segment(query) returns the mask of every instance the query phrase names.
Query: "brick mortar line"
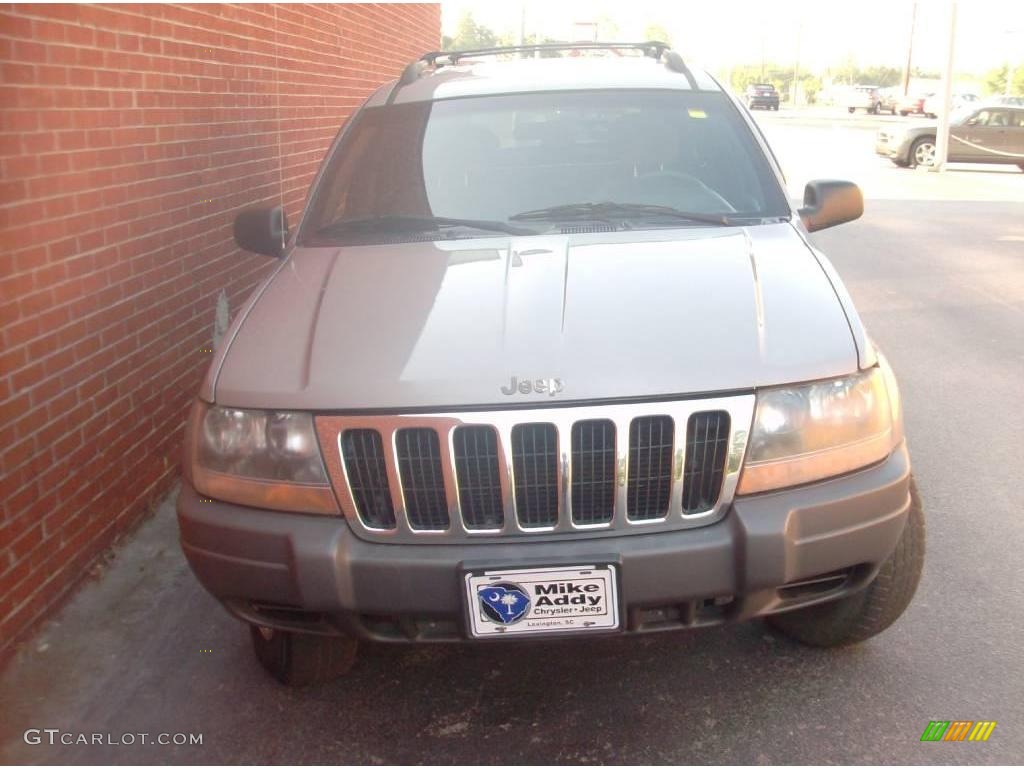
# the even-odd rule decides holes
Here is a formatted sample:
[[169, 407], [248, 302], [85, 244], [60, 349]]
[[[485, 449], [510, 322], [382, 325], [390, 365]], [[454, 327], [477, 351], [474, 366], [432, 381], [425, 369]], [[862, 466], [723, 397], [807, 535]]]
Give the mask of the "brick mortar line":
[[[163, 181], [211, 170], [231, 169], [249, 163], [262, 162], [263, 158], [253, 158], [236, 163], [174, 174], [166, 176], [162, 175], [127, 183], [113, 183], [101, 186], [91, 186], [76, 191], [42, 197], [29, 197], [15, 202], [0, 204], [0, 210], [10, 209], [30, 204], [43, 203], [75, 197], [79, 195], [136, 185], [151, 185], [156, 181]], [[250, 177], [246, 176], [238, 179], [210, 181], [204, 182], [199, 186], [176, 191], [153, 194], [143, 198], [133, 198], [120, 204], [125, 205], [138, 202], [160, 199], [194, 189], [199, 190], [213, 184], [227, 184], [244, 180]], [[57, 174], [42, 175], [23, 180], [42, 178], [49, 178], [55, 175], [61, 177], [100, 170], [115, 170], [130, 167], [137, 167], [140, 163], [125, 163], [117, 166], [97, 166], [96, 168]], [[110, 206], [103, 205], [85, 211], [54, 217], [46, 217], [50, 221], [86, 213]], [[235, 148], [207, 154], [203, 157], [213, 157], [243, 150]], [[293, 153], [285, 159], [308, 154], [319, 150], [309, 149]], [[142, 162], [170, 162], [182, 158], [163, 158], [165, 159]], [[136, 219], [121, 220], [117, 223], [127, 223]], [[79, 234], [86, 234], [94, 230], [88, 230]], [[151, 145], [131, 145], [135, 146], [153, 146]], [[276, 158], [267, 158], [267, 160], [276, 160]], [[88, 152], [93, 150], [78, 150]], [[168, 210], [181, 210], [177, 208]]]
[[[132, 501], [96, 533], [89, 541], [90, 543], [101, 539], [118, 521], [123, 516], [130, 513], [132, 507], [148, 497], [155, 486], [164, 481], [167, 475], [176, 471], [177, 467], [171, 466], [162, 471], [158, 477], [143, 489], [139, 493]], [[52, 575], [21, 600], [3, 620], [0, 626], [13, 624], [13, 621], [24, 608], [31, 604], [32, 599], [63, 573], [66, 569], [60, 567], [52, 571]], [[41, 609], [26, 622], [22, 626], [29, 627], [67, 592], [81, 582], [81, 577], [74, 577]], [[128, 534], [127, 529], [113, 539], [83, 565], [81, 572], [83, 576], [99, 558], [108, 547], [117, 543], [123, 535]], [[8, 638], [6, 645], [0, 645], [0, 654], [5, 653], [7, 647], [13, 645], [19, 634], [13, 632]], [[30, 570], [25, 579], [37, 574], [40, 570]], [[135, 514], [140, 520], [145, 513], [145, 510], [141, 510]], [[13, 586], [18, 586], [26, 580], [22, 579]], [[84, 551], [84, 547], [77, 551]], [[65, 563], [71, 562], [69, 558]]]
[[[83, 435], [90, 425], [94, 421], [123, 401], [127, 401], [130, 406], [131, 397], [139, 390], [137, 388], [126, 392], [114, 400], [101, 411], [97, 411], [75, 428], [83, 431]], [[127, 418], [132, 414], [128, 413], [118, 421], [101, 428], [93, 437], [94, 440], [101, 438], [108, 431], [120, 426], [121, 419]], [[167, 335], [163, 335], [155, 338], [148, 343], [133, 350], [132, 354], [142, 353], [151, 347], [161, 342]], [[9, 475], [21, 468], [36, 457], [45, 452], [36, 450], [32, 457], [11, 468]], [[107, 390], [118, 385], [131, 375], [130, 371], [120, 378], [107, 384], [100, 392]], [[190, 337], [162, 351], [169, 353], [192, 342]], [[97, 377], [105, 375], [105, 371], [100, 371], [78, 383], [75, 388], [93, 380]], [[38, 479], [34, 477], [15, 489], [14, 493], [19, 493]], [[173, 389], [173, 385], [182, 379], [186, 374], [183, 373], [179, 378], [169, 383], [159, 391], [164, 392]], [[38, 431], [46, 428], [59, 420], [63, 415], [58, 415], [44, 424]], [[56, 491], [70, 480], [70, 475], [58, 485], [49, 490]], [[62, 463], [61, 459], [54, 457], [54, 463]], [[101, 352], [92, 354], [88, 360]], [[45, 496], [47, 492], [42, 492], [40, 496]], [[62, 374], [55, 374], [48, 379]], [[79, 404], [85, 401], [79, 400]]]
[[[272, 55], [251, 49], [234, 48], [223, 45], [217, 46], [191, 42], [184, 39], [153, 34], [90, 26], [77, 21], [37, 15], [19, 10], [9, 12], [17, 17], [120, 35], [157, 40], [183, 46], [190, 46], [238, 52], [242, 54], [262, 57]], [[79, 49], [94, 50], [179, 60], [196, 60], [216, 62], [216, 59], [200, 59], [196, 57], [175, 57], [160, 53], [149, 53], [138, 50], [130, 51], [115, 47], [104, 47], [74, 43], [66, 41], [46, 41], [41, 44], [51, 46], [59, 45]], [[349, 58], [343, 44], [345, 38], [341, 27], [343, 22], [336, 17], [335, 22], [339, 27], [337, 44], [312, 39], [313, 44], [326, 48], [337, 48], [339, 53], [330, 55], [342, 58]], [[262, 43], [266, 39], [230, 32], [216, 31], [199, 28], [201, 31], [231, 39]], [[359, 61], [378, 62], [386, 65], [402, 67], [409, 62], [396, 63], [393, 59], [381, 59], [378, 54], [364, 52]], [[160, 18], [158, 22], [194, 32], [198, 28], [193, 24]], [[151, 21], [155, 18], [125, 10], [104, 9], [126, 17], [146, 19]], [[355, 27], [366, 30], [364, 37], [367, 43], [375, 42], [374, 28], [369, 23]], [[231, 20], [226, 23], [231, 27], [239, 25], [258, 30], [266, 30], [256, 24]], [[275, 42], [274, 46], [304, 52], [309, 51], [308, 47]], [[33, 38], [24, 38], [2, 33], [0, 37], [21, 42], [41, 42]], [[214, 20], [223, 20], [224, 16], [218, 16], [191, 7], [190, 10]], [[310, 38], [302, 38], [300, 33], [274, 31], [310, 42]], [[292, 57], [300, 61], [316, 64], [317, 60]], [[272, 15], [267, 15], [267, 21], [275, 20]], [[408, 38], [410, 43], [419, 36]], [[392, 46], [397, 50], [402, 46]]]
[[[15, 392], [0, 405], [6, 404], [22, 395], [24, 391], [33, 389], [45, 383], [66, 373], [66, 369], [47, 376], [34, 385]], [[120, 341], [139, 336], [156, 325], [166, 320], [169, 315], [165, 314], [125, 335]], [[251, 277], [254, 284], [259, 281], [258, 276], [259, 272], [265, 269], [267, 265], [258, 265], [237, 278], [236, 282], [240, 280], [247, 283]], [[91, 313], [80, 321], [82, 322], [100, 313], [130, 301], [134, 301], [137, 297], [133, 295], [114, 304]], [[197, 287], [197, 281], [191, 285], [165, 297], [161, 303], [166, 303]], [[73, 366], [80, 365], [89, 361], [102, 354], [105, 350], [101, 348], [83, 358], [74, 361]], [[148, 343], [132, 350], [133, 354], [144, 351], [154, 344], [165, 338], [166, 334], [161, 334]], [[183, 272], [149, 287], [145, 290], [156, 290], [182, 276], [187, 273]], [[97, 376], [105, 375], [105, 371], [100, 371], [84, 379], [76, 385], [76, 387], [87, 383]], [[109, 324], [84, 337], [80, 341], [94, 338], [109, 327]], [[193, 309], [201, 299], [183, 306], [182, 309]], [[156, 266], [146, 272], [153, 272], [161, 267]], [[29, 365], [37, 364], [42, 360], [34, 360]], [[21, 371], [29, 366], [23, 366], [14, 372]], [[140, 313], [134, 313], [129, 317], [138, 317]], [[53, 419], [42, 426], [48, 425], [57, 419]], [[225, 254], [222, 258], [227, 258], [232, 254]], [[117, 379], [116, 383], [124, 379]], [[196, 313], [190, 316], [195, 317]], [[58, 330], [52, 333], [59, 333]]]
[[[208, 168], [204, 168], [187, 171], [167, 176], [160, 176], [128, 183], [132, 185], [145, 182], [162, 181], [189, 176], [193, 174], [212, 171], [220, 171], [234, 168], [259, 161], [253, 158], [236, 163]], [[72, 236], [77, 237], [88, 234], [94, 231], [107, 228], [109, 224], [101, 227], [96, 227], [71, 235], [65, 235], [35, 243], [32, 247], [47, 244], [65, 239]], [[57, 195], [46, 198], [32, 198], [15, 203], [3, 205], [0, 209], [11, 208], [16, 206], [59, 199], [70, 195]], [[114, 170], [132, 167], [136, 167], [141, 164], [128, 162], [117, 166], [98, 166], [97, 168], [71, 172], [72, 173], [89, 173], [95, 170]], [[114, 183], [101, 187], [91, 188], [74, 193], [74, 195], [96, 190], [105, 190], [117, 187], [124, 187], [128, 185], [121, 183]], [[243, 181], [251, 176], [257, 174], [251, 174], [237, 179], [232, 179], [228, 181], [208, 182], [199, 187], [190, 187], [185, 189], [201, 189], [209, 183], [227, 183]], [[82, 215], [92, 211], [85, 211], [44, 219], [51, 221]], [[148, 196], [145, 200], [159, 199], [174, 194], [180, 194], [183, 190], [175, 192], [164, 193]], [[148, 214], [144, 216], [117, 222], [118, 223], [128, 223], [141, 220], [155, 214]], [[295, 157], [311, 153], [318, 150], [310, 149], [288, 156]], [[150, 161], [143, 161], [143, 163], [152, 162], [171, 162], [180, 158], [165, 158], [160, 160]], [[23, 226], [28, 227], [37, 226], [37, 221]], [[122, 242], [128, 242], [137, 238], [132, 237]], [[218, 152], [217, 154], [224, 154], [227, 152]], [[123, 204], [130, 204], [130, 200]]]
[[[90, 360], [106, 351], [101, 347], [90, 354], [74, 361], [74, 364], [41, 379], [36, 383], [23, 389], [12, 390], [11, 396], [1, 402], [0, 404], [5, 404], [13, 400], [27, 392], [31, 394], [32, 390], [50, 381], [66, 374], [67, 369], [84, 364]], [[58, 333], [64, 328], [82, 323], [102, 312], [124, 305], [128, 302], [137, 300], [137, 296], [134, 295], [127, 298], [121, 299], [115, 303], [101, 308], [91, 312], [78, 319], [73, 323], [69, 323], [57, 330], [50, 333]], [[123, 340], [140, 334], [156, 325], [165, 321], [167, 315], [163, 315], [152, 322], [140, 327], [129, 334], [126, 334]], [[165, 280], [146, 288], [146, 291], [156, 291], [179, 278], [188, 272], [182, 271]], [[9, 374], [12, 378], [14, 374], [36, 365], [55, 354], [60, 353], [58, 351], [39, 359], [34, 359], [27, 365], [14, 370]], [[193, 284], [174, 293], [167, 297], [161, 303], [171, 302], [172, 299], [179, 297], [186, 292], [197, 288], [195, 281]], [[246, 278], [254, 278], [258, 282], [256, 275], [265, 267], [260, 266], [249, 270], [245, 274], [239, 276], [239, 280]], [[166, 337], [167, 334], [159, 336], [149, 343], [143, 346], [133, 349], [131, 353], [135, 353], [144, 350]], [[78, 343], [85, 340], [94, 338], [110, 327], [109, 324], [84, 337]], [[76, 387], [87, 383], [97, 376], [103, 375], [103, 371], [79, 381]], [[115, 322], [127, 322], [129, 318], [136, 317], [142, 315], [144, 316], [142, 310], [131, 314], [122, 321]], [[159, 265], [144, 271], [151, 272], [161, 268]], [[176, 325], [169, 333], [182, 327], [184, 323]], [[224, 259], [228, 258], [232, 255], [229, 253], [217, 258]], [[195, 302], [190, 302], [188, 306], [195, 306], [201, 299]], [[42, 427], [44, 428], [57, 419], [54, 419]], [[122, 378], [112, 383], [117, 383], [124, 380]], [[18, 349], [22, 344], [17, 347], [12, 347], [12, 349]], [[13, 469], [23, 465], [18, 464]], [[36, 339], [45, 338], [41, 336]]]

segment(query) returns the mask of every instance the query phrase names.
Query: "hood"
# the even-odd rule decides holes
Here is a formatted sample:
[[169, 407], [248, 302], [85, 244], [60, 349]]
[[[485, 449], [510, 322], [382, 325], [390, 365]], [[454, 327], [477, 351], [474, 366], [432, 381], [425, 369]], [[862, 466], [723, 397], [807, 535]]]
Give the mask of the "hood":
[[743, 389], [849, 374], [859, 367], [851, 323], [823, 266], [790, 224], [778, 224], [739, 229], [689, 229], [326, 248], [296, 249], [239, 319], [228, 346], [214, 363], [206, 390], [218, 403], [243, 407], [327, 410], [441, 408], [681, 395]]

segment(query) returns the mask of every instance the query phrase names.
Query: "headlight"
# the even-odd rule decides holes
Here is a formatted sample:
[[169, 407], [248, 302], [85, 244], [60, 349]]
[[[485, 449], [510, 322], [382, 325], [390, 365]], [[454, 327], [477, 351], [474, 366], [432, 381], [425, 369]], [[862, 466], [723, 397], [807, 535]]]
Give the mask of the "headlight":
[[846, 378], [818, 382], [799, 386], [768, 389], [758, 393], [752, 433], [738, 490], [739, 494], [749, 494], [812, 482], [855, 470], [884, 459], [902, 438], [901, 419], [895, 381], [881, 355], [879, 366]]
[[193, 409], [186, 431], [186, 472], [198, 492], [209, 497], [245, 505], [300, 512], [337, 513], [338, 509], [324, 469], [311, 414], [303, 413], [248, 410], [212, 406], [199, 402]]

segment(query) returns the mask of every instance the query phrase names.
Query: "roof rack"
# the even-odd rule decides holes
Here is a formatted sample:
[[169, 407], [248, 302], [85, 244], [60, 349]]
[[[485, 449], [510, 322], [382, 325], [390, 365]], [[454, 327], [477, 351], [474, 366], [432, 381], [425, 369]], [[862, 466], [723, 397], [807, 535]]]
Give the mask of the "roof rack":
[[461, 58], [514, 53], [528, 53], [548, 51], [581, 50], [636, 50], [651, 58], [658, 59], [670, 46], [664, 42], [649, 41], [647, 42], [628, 43], [598, 42], [542, 43], [495, 47], [456, 51], [436, 51], [424, 54], [419, 60], [434, 66], [445, 66], [439, 59], [447, 59], [447, 64], [455, 64]]
[[599, 50], [629, 50], [640, 51], [643, 55], [656, 60], [664, 60], [668, 68], [685, 76], [691, 89], [698, 90], [695, 79], [680, 54], [664, 42], [654, 41], [627, 43], [601, 42], [547, 43], [486, 48], [457, 51], [434, 51], [425, 54], [405, 68], [392, 95], [402, 86], [413, 82], [429, 67], [440, 68], [447, 65], [453, 65], [463, 58], [486, 56], [495, 56], [516, 53], [534, 53], [550, 51]]

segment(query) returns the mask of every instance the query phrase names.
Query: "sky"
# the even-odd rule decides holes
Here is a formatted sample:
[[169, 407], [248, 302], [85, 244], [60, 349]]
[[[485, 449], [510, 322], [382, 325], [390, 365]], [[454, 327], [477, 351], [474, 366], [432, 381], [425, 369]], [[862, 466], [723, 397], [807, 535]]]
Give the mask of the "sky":
[[[684, 57], [712, 71], [721, 71], [736, 64], [760, 64], [763, 50], [766, 61], [791, 65], [799, 58], [800, 67], [818, 72], [851, 56], [861, 66], [877, 65], [905, 66], [914, 0], [860, 0], [854, 3], [831, 0], [679, 0], [660, 2], [652, 0], [442, 0], [442, 26], [444, 34], [452, 34], [463, 12], [471, 11], [475, 20], [500, 33], [517, 34], [525, 11], [525, 31], [559, 39], [580, 39], [574, 32], [579, 22], [599, 22], [605, 29], [618, 30], [618, 40], [642, 40], [648, 24], [663, 26]], [[1006, 63], [1010, 57], [1024, 63], [1024, 0], [958, 0], [955, 63], [956, 71], [979, 74]], [[914, 37], [914, 65], [937, 72], [944, 68], [949, 26], [949, 0], [917, 0], [917, 19]]]

